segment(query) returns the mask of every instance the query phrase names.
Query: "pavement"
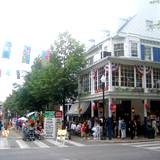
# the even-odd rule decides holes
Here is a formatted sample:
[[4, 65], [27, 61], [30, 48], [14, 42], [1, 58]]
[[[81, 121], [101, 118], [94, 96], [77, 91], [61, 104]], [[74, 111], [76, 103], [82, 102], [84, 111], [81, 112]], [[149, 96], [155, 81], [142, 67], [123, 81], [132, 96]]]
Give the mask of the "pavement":
[[133, 140], [128, 137], [124, 139], [116, 138], [112, 138], [110, 141], [107, 137], [105, 140], [97, 140], [92, 138], [94, 137], [89, 137], [86, 139], [76, 136], [72, 136], [71, 139], [73, 141], [80, 142], [78, 143], [83, 143], [87, 144], [85, 143], [92, 144], [98, 144], [113, 143], [134, 143], [147, 142], [160, 141], [160, 136], [156, 136], [155, 138], [151, 139], [143, 137], [135, 137]]
[[[114, 138], [110, 140], [109, 139], [101, 140], [93, 139], [93, 137], [87, 137], [87, 139], [85, 138], [83, 138], [79, 136], [72, 135], [71, 138], [71, 140], [79, 143], [86, 144], [97, 144], [112, 143], [132, 143], [143, 142], [147, 142], [160, 141], [160, 135], [159, 135], [152, 139], [147, 138], [140, 136], [142, 137], [136, 137], [132, 140], [131, 141], [130, 137], [125, 138], [127, 139]], [[22, 136], [21, 132], [16, 130], [16, 129], [12, 127], [12, 128], [9, 129], [10, 133], [9, 131], [9, 135], [8, 138], [14, 138], [18, 139], [22, 137]]]
[[15, 139], [20, 138], [22, 137], [22, 136], [21, 132], [17, 130], [13, 127], [9, 128], [9, 133], [8, 138], [17, 138]]

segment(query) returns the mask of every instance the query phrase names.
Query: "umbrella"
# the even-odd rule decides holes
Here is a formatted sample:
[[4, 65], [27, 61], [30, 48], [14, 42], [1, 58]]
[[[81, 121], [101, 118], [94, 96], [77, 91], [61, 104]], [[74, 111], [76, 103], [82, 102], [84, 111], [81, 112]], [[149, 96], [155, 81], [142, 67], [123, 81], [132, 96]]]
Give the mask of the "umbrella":
[[25, 117], [21, 117], [17, 119], [20, 121], [21, 119], [21, 121], [25, 121], [29, 120]]
[[31, 112], [29, 113], [25, 116], [29, 117], [33, 115], [34, 113], [35, 115], [35, 112]]

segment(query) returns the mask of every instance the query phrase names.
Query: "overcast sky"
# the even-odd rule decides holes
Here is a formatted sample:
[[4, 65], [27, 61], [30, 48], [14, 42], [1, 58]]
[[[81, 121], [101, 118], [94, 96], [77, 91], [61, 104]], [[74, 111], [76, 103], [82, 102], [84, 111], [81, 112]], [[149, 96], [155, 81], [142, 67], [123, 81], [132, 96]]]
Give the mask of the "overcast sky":
[[[140, 7], [140, 3], [147, 0], [0, 0], [0, 52], [2, 51], [3, 45], [5, 41], [10, 41], [14, 44], [14, 58], [19, 57], [24, 45], [30, 45], [32, 49], [31, 55], [38, 55], [42, 49], [48, 49], [49, 47], [54, 41], [56, 39], [59, 32], [69, 31], [73, 36], [75, 38], [83, 43], [87, 43], [89, 39], [95, 39], [97, 42], [103, 35], [103, 30], [109, 30], [113, 33], [115, 31], [120, 19], [129, 17], [135, 15], [138, 11]], [[6, 96], [11, 91], [13, 79], [8, 79], [7, 83], [5, 78], [1, 78], [0, 83], [1, 91], [0, 96], [0, 100], [4, 100]], [[10, 61], [4, 60], [5, 67], [9, 66], [13, 68], [14, 68], [17, 61], [12, 59], [16, 63], [13, 63], [13, 67], [8, 62]], [[0, 67], [2, 64], [2, 60], [0, 60]]]

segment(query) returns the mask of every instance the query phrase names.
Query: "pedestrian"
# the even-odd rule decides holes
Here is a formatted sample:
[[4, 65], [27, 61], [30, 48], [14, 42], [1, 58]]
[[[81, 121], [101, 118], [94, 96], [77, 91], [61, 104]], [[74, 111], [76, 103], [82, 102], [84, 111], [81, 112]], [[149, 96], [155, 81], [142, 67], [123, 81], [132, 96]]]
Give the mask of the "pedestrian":
[[88, 126], [88, 134], [91, 135], [92, 123], [90, 118], [87, 122]]
[[84, 121], [84, 122], [81, 127], [81, 137], [84, 137], [85, 141], [87, 140], [88, 126], [87, 121]]
[[158, 131], [156, 119], [153, 119], [152, 122], [152, 128], [153, 126], [155, 136], [157, 136]]
[[126, 124], [124, 120], [125, 119], [122, 119], [121, 126], [121, 139], [125, 139], [126, 137]]
[[120, 116], [119, 118], [118, 123], [118, 138], [122, 137], [121, 136], [121, 125], [122, 121]]
[[129, 128], [130, 134], [131, 139], [134, 139], [135, 135], [136, 125], [135, 123], [137, 123], [133, 120], [131, 120], [129, 124]]

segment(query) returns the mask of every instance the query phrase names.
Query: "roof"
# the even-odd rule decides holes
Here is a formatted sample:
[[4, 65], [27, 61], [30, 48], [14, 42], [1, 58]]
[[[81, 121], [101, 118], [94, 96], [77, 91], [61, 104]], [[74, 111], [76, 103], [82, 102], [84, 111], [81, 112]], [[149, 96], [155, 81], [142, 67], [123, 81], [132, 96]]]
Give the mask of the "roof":
[[151, 6], [143, 8], [143, 10], [142, 10], [136, 15], [132, 17], [127, 19], [125, 23], [118, 29], [117, 34], [122, 33], [127, 34], [131, 34], [148, 38], [160, 40], [160, 29], [152, 29], [147, 28], [146, 20], [147, 21], [153, 21], [153, 25], [154, 24], [159, 20], [160, 20], [160, 5], [155, 7], [151, 5]]

